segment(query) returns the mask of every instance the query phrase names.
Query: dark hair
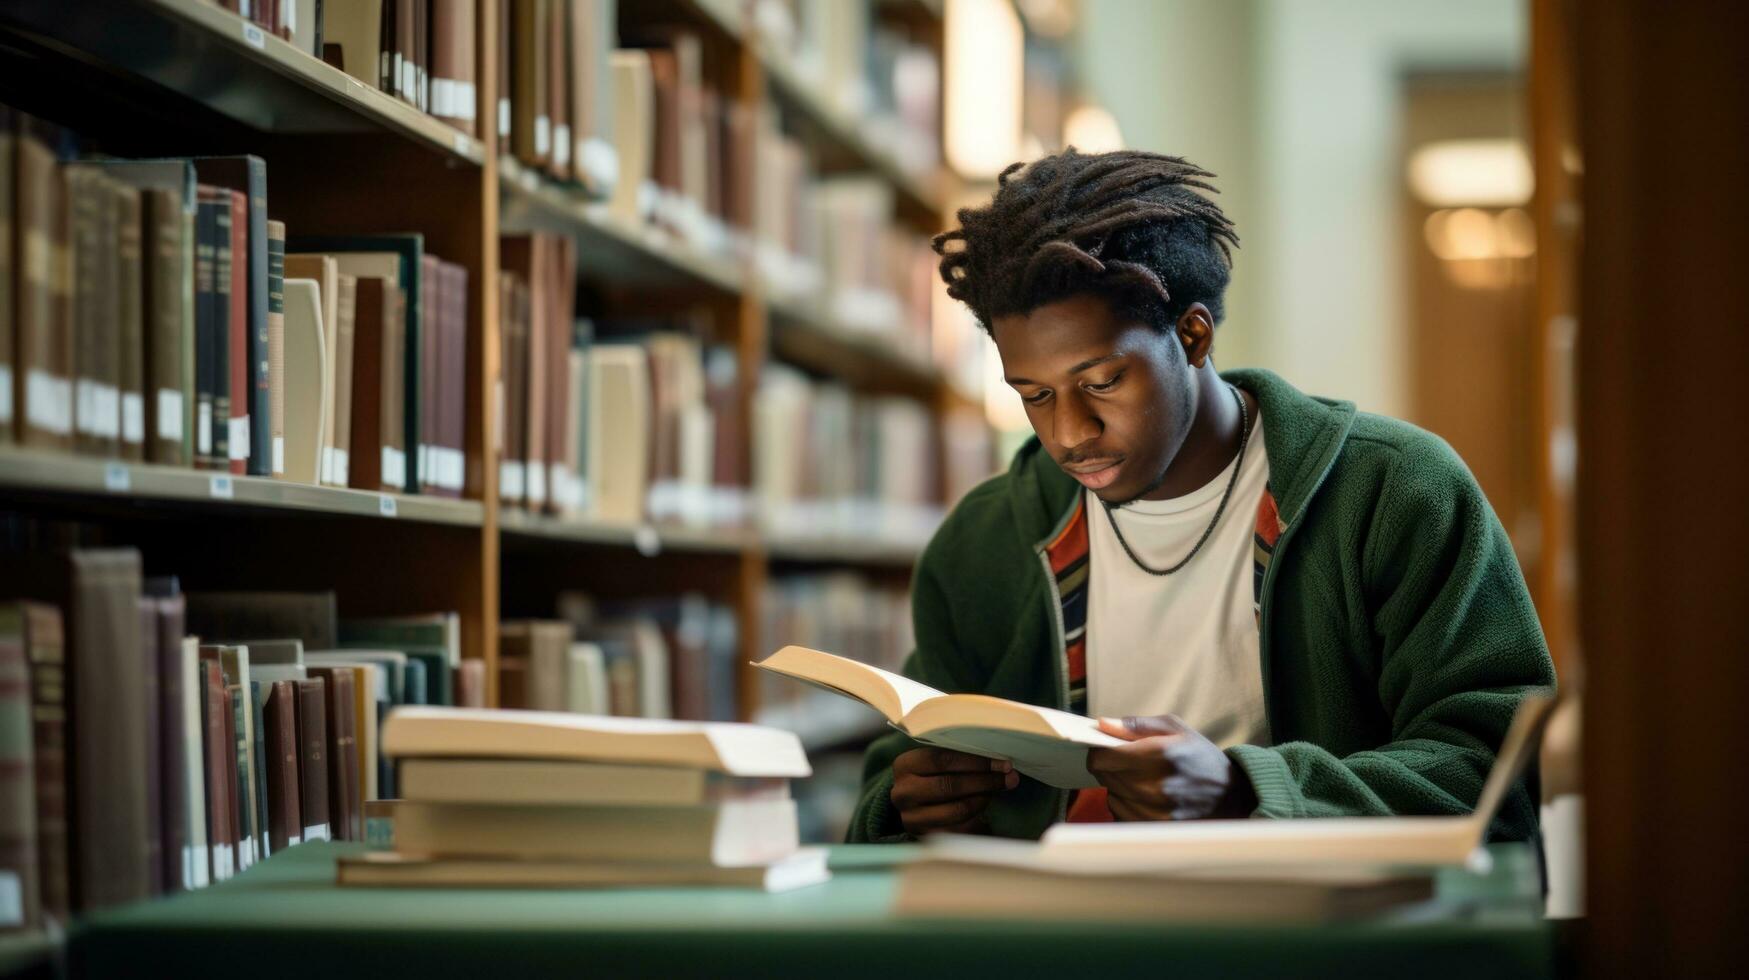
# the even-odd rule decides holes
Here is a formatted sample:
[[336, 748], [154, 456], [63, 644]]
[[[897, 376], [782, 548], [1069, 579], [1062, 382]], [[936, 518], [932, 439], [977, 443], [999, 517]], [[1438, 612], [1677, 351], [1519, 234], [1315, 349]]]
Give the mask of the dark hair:
[[997, 316], [1027, 313], [1040, 306], [1086, 292], [1105, 296], [1117, 312], [1169, 331], [1192, 302], [1204, 303], [1218, 323], [1224, 315], [1224, 291], [1230, 277], [1231, 249], [1239, 244], [1232, 221], [1200, 191], [1219, 192], [1202, 179], [1215, 176], [1180, 158], [1137, 151], [1083, 154], [1072, 148], [1029, 164], [1014, 163], [999, 175], [997, 192], [987, 206], [958, 210], [959, 228], [932, 239], [949, 295], [967, 304], [987, 331]]

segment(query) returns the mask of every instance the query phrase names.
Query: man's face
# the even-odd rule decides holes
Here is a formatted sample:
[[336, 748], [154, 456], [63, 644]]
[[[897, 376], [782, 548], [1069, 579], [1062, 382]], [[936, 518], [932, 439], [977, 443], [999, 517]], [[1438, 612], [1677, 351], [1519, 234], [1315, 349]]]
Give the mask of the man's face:
[[1007, 381], [1023, 400], [1029, 420], [1043, 446], [1064, 470], [1108, 503], [1121, 504], [1156, 490], [1183, 444], [1194, 416], [1193, 373], [1176, 338], [1142, 322], [1119, 319], [1101, 297], [1081, 295], [1042, 306], [1028, 314], [997, 317], [991, 328]]

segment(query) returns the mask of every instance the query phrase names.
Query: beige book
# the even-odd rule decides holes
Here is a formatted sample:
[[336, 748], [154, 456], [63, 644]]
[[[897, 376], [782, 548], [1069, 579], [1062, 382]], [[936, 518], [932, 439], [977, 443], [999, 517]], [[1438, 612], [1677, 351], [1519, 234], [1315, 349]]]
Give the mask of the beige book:
[[324, 5], [321, 28], [323, 46], [340, 45], [343, 71], [376, 90], [381, 85], [382, 29], [382, 0], [348, 0], [341, 3], [328, 3]]
[[697, 806], [739, 799], [789, 799], [789, 780], [779, 777], [739, 777], [693, 767], [624, 765], [620, 764], [514, 759], [409, 758], [399, 764], [400, 795], [413, 802], [575, 806]]
[[861, 701], [880, 712], [893, 726], [920, 742], [1013, 763], [1017, 770], [1044, 783], [1065, 789], [1099, 785], [1086, 768], [1087, 748], [1124, 744], [1121, 740], [1098, 730], [1096, 719], [1044, 707], [976, 694], [948, 694], [891, 672], [845, 658], [799, 646], [786, 646], [755, 666]]
[[329, 485], [345, 485], [335, 480], [336, 464], [335, 453], [338, 392], [339, 342], [338, 323], [338, 264], [333, 256], [318, 254], [287, 254], [285, 261], [285, 275], [287, 279], [305, 279], [317, 282], [325, 352], [326, 387], [328, 394], [320, 452], [319, 482]]
[[613, 136], [618, 166], [618, 178], [614, 185], [611, 199], [611, 211], [615, 217], [628, 222], [641, 223], [653, 205], [654, 191], [651, 187], [654, 146], [654, 84], [649, 53], [642, 50], [615, 50], [610, 59], [613, 99]]
[[652, 413], [648, 354], [643, 347], [633, 344], [598, 344], [590, 350], [589, 404], [586, 420], [589, 430], [586, 440], [587, 461], [584, 467], [595, 519], [609, 523], [638, 523], [644, 519], [650, 469]]
[[609, 713], [609, 693], [604, 652], [598, 644], [591, 642], [572, 642], [567, 651], [565, 674], [565, 710], [586, 714], [604, 715]]
[[500, 628], [500, 644], [502, 653], [505, 657], [526, 659], [528, 666], [525, 707], [538, 710], [559, 711], [566, 709], [566, 661], [572, 638], [572, 627], [567, 622], [539, 620], [505, 621]]
[[320, 483], [323, 442], [331, 396], [328, 383], [329, 375], [319, 285], [315, 280], [287, 278], [284, 282], [285, 442], [285, 479], [312, 484]]
[[829, 881], [826, 849], [813, 846], [768, 863], [730, 868], [683, 864], [635, 864], [619, 862], [531, 862], [469, 859], [427, 859], [391, 852], [374, 852], [339, 859], [338, 884], [359, 886], [576, 888], [630, 886], [722, 886], [777, 893]]
[[377, 703], [388, 700], [389, 672], [383, 664], [344, 660], [331, 656], [321, 656], [335, 651], [312, 651], [311, 665], [354, 670], [355, 742], [363, 801], [377, 800], [381, 797], [378, 765], [380, 738]]
[[349, 486], [353, 393], [356, 298], [357, 277], [338, 272], [335, 278], [336, 356], [334, 375], [333, 409], [334, 485]]
[[802, 777], [811, 772], [800, 742], [792, 732], [751, 724], [685, 722], [659, 719], [588, 716], [557, 712], [402, 705], [390, 713], [383, 732], [383, 752], [398, 757], [428, 756], [490, 758], [521, 758], [689, 766], [741, 776]]
[[800, 844], [793, 799], [735, 801], [692, 807], [608, 807], [516, 806], [402, 802], [396, 809], [394, 834], [397, 851], [408, 855], [538, 860], [684, 862], [722, 867], [741, 867], [766, 863], [791, 855]]

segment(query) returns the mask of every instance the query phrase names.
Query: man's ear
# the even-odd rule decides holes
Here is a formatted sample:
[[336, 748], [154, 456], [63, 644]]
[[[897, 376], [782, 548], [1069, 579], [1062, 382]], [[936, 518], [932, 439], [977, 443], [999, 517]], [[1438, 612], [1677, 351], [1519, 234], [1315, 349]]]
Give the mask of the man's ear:
[[1176, 338], [1182, 346], [1191, 367], [1201, 369], [1212, 352], [1214, 342], [1214, 323], [1212, 314], [1204, 304], [1194, 302], [1180, 317], [1175, 326]]

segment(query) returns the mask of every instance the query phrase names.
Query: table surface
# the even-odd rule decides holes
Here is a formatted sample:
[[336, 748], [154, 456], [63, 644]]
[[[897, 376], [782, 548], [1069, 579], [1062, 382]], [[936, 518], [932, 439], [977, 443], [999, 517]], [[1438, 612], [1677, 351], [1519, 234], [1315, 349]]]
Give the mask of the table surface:
[[1210, 976], [1402, 976], [1548, 977], [1554, 968], [1554, 935], [1540, 916], [1534, 854], [1521, 846], [1496, 846], [1490, 874], [1442, 873], [1436, 900], [1379, 919], [1324, 925], [1016, 922], [901, 918], [892, 911], [897, 864], [915, 855], [915, 847], [841, 845], [833, 848], [831, 882], [776, 895], [729, 889], [540, 890], [340, 888], [334, 884], [335, 858], [361, 845], [315, 842], [293, 848], [216, 887], [96, 914], [75, 928], [67, 954], [72, 976], [129, 976], [149, 963], [155, 975], [447, 977], [573, 975], [604, 968], [610, 976], [815, 975], [889, 977], [1065, 976], [1112, 968]]

